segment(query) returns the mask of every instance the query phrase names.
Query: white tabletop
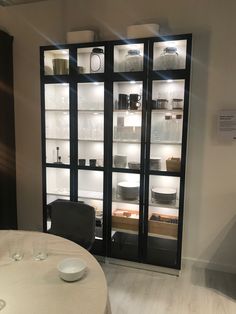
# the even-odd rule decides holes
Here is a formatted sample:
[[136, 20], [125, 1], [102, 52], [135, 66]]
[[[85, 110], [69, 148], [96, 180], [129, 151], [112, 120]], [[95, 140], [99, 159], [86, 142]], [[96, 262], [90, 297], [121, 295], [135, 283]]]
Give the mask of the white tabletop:
[[[83, 248], [72, 242], [63, 238], [47, 234], [37, 232], [19, 231], [0, 231], [0, 298], [6, 302], [5, 306], [0, 312], [4, 314], [85, 314], [99, 314], [110, 313], [107, 308], [108, 298], [107, 283], [103, 272], [100, 266], [93, 256]], [[67, 257], [81, 257], [87, 264], [88, 268], [84, 277], [78, 281], [69, 283], [64, 281], [59, 278], [57, 268], [58, 262]], [[23, 235], [24, 243], [24, 258], [20, 261], [12, 261], [8, 255], [8, 244], [10, 239], [19, 233]], [[48, 256], [46, 260], [42, 261], [35, 261], [32, 257], [32, 242], [38, 237], [44, 237], [47, 239], [48, 251]]]

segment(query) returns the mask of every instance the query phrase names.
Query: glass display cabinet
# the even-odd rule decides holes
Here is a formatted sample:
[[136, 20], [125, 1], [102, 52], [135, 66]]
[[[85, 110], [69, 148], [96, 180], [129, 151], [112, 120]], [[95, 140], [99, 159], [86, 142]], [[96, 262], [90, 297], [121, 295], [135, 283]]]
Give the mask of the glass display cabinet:
[[96, 211], [96, 240], [91, 252], [99, 255], [173, 268], [180, 269], [184, 200], [185, 171], [191, 58], [191, 35], [177, 35], [142, 39], [136, 39], [93, 43], [64, 45], [60, 47], [41, 47], [42, 132], [43, 146], [44, 226], [46, 232], [50, 226], [50, 213], [47, 205], [59, 198], [85, 202], [94, 207]]

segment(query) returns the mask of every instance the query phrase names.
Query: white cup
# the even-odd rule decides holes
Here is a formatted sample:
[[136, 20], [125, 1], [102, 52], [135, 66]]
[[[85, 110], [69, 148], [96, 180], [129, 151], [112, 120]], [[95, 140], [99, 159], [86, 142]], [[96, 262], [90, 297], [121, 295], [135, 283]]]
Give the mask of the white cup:
[[47, 244], [46, 239], [42, 238], [38, 238], [33, 241], [33, 259], [36, 260], [44, 260], [46, 259], [48, 255], [47, 248]]
[[15, 235], [15, 237], [9, 240], [8, 246], [9, 250], [9, 256], [12, 260], [17, 261], [23, 260], [22, 259], [24, 254], [23, 247], [23, 236], [19, 235]]

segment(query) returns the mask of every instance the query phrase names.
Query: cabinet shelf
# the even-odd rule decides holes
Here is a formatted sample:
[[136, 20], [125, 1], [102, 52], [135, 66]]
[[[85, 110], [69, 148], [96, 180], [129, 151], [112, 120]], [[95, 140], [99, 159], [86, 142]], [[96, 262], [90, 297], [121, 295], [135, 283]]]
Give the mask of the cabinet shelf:
[[104, 167], [102, 166], [98, 166], [94, 167], [87, 165], [89, 166], [82, 166], [78, 165], [78, 169], [83, 170], [98, 171], [104, 171]]
[[167, 114], [165, 113], [179, 114], [183, 113], [183, 109], [152, 109], [151, 113], [152, 112], [154, 114]]
[[47, 136], [46, 140], [55, 140], [66, 141], [70, 141], [70, 139], [66, 138], [48, 138]]
[[89, 114], [96, 114], [96, 113], [100, 114], [104, 114], [104, 110], [94, 110], [96, 109], [92, 110], [87, 110], [80, 109], [76, 110], [80, 113]]
[[119, 198], [112, 198], [112, 202], [115, 203], [119, 203], [132, 204], [139, 205], [140, 201], [139, 203], [139, 200], [126, 200]]
[[181, 142], [171, 141], [152, 141], [149, 143], [157, 145], [159, 144], [163, 144], [176, 145], [182, 145], [182, 143]]
[[103, 142], [103, 139], [80, 139], [79, 137], [78, 141], [85, 142]]
[[69, 141], [70, 139], [69, 138], [55, 137], [46, 137], [46, 141]]
[[156, 207], [164, 208], [175, 209], [179, 209], [179, 201], [177, 200], [175, 204], [173, 204], [159, 203], [150, 201], [149, 203], [149, 207], [153, 207], [158, 208]]
[[48, 112], [69, 112], [69, 111], [68, 107], [67, 109], [47, 109], [46, 107], [45, 111]]
[[141, 114], [142, 112], [142, 110], [135, 110], [125, 109], [127, 110], [121, 109], [115, 109], [114, 108], [113, 113], [127, 113], [132, 114], [136, 113]]
[[114, 140], [113, 138], [113, 143], [128, 143], [141, 144], [141, 141], [131, 140]]
[[68, 84], [70, 80], [70, 75], [68, 74], [64, 75], [43, 75], [42, 77], [42, 81], [46, 84], [51, 84], [66, 83]]
[[182, 175], [182, 173], [180, 172], [163, 171], [161, 170], [162, 171], [157, 170], [149, 170], [149, 175], [157, 175], [164, 176], [177, 177], [181, 177]]
[[119, 168], [113, 167], [112, 170], [113, 172], [128, 173], [140, 173], [141, 170], [139, 169], [121, 168]]
[[103, 201], [103, 192], [99, 192], [83, 190], [78, 190], [78, 198], [81, 199], [81, 198], [83, 199], [98, 200]]
[[70, 164], [62, 163], [46, 163], [46, 167], [59, 168], [64, 168], [69, 169], [70, 168]]
[[69, 197], [70, 196], [69, 193], [65, 193], [53, 192], [47, 192], [47, 195], [61, 196], [65, 197]]

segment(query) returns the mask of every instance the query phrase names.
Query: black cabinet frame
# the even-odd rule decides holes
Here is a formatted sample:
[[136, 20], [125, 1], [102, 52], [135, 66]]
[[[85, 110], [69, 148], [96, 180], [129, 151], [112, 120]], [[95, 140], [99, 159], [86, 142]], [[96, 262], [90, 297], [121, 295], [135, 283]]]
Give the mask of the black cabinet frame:
[[[78, 170], [102, 171], [104, 175], [103, 180], [103, 242], [98, 245], [98, 249], [94, 249], [94, 254], [112, 257], [111, 246], [112, 214], [112, 173], [135, 173], [140, 175], [139, 216], [138, 251], [138, 256], [132, 260], [139, 262], [150, 263], [147, 259], [148, 223], [149, 189], [149, 175], [155, 175], [176, 177], [180, 178], [179, 209], [179, 215], [176, 260], [173, 264], [166, 261], [158, 263], [158, 265], [180, 269], [181, 265], [182, 236], [183, 222], [185, 177], [189, 100], [192, 37], [190, 33], [185, 35], [178, 35], [139, 39], [122, 40], [118, 40], [106, 42], [97, 42], [82, 44], [74, 44], [40, 47], [41, 89], [42, 141], [43, 201], [43, 221], [44, 231], [47, 231], [46, 174], [46, 168], [49, 167], [70, 169], [70, 198], [73, 202], [78, 200]], [[181, 172], [176, 172], [149, 170], [151, 127], [151, 115], [152, 81], [181, 79], [185, 81], [184, 96], [183, 124], [181, 154]], [[137, 170], [114, 168], [112, 160], [113, 140], [113, 82], [122, 82], [129, 81], [131, 80], [143, 82], [141, 143], [140, 158], [141, 169]], [[104, 167], [98, 167], [78, 166], [78, 144], [77, 83], [87, 83], [94, 82], [104, 82]], [[44, 94], [45, 96], [44, 84], [69, 83], [70, 136], [70, 165], [58, 165], [46, 163], [45, 144], [46, 146], [45, 133], [45, 107]], [[186, 55], [186, 65], [185, 69], [175, 70], [153, 70], [153, 57], [154, 43], [158, 42], [183, 40], [187, 40]], [[120, 73], [114, 72], [114, 47], [117, 45], [125, 45], [128, 44], [140, 43], [144, 45], [144, 59], [142, 72], [124, 72]], [[89, 74], [77, 74], [75, 68], [77, 64], [77, 48], [104, 46], [105, 50], [105, 73]], [[69, 49], [69, 75], [44, 75], [44, 52], [48, 50], [55, 50], [58, 49]], [[123, 255], [122, 258], [127, 259]]]

